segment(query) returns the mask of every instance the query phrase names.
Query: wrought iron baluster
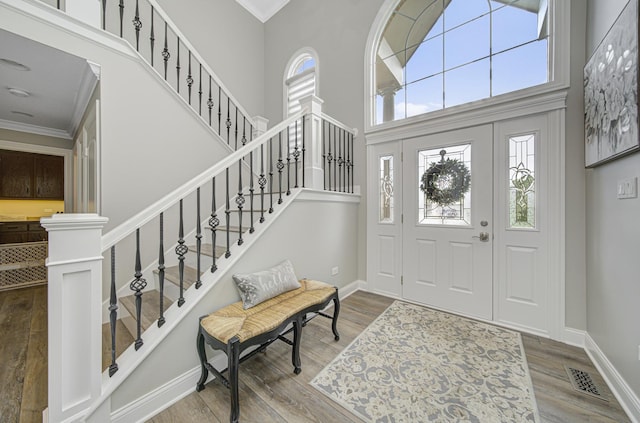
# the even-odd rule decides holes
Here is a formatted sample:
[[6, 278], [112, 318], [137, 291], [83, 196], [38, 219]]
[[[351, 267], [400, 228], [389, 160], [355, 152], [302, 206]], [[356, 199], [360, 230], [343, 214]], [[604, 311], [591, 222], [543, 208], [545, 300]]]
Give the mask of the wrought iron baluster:
[[261, 197], [260, 206], [260, 218], [258, 222], [263, 223], [265, 219], [264, 216], [264, 192], [267, 181], [265, 177], [264, 168], [264, 143], [260, 147], [260, 163], [261, 161], [260, 170], [260, 176], [258, 182], [260, 189], [260, 199]]
[[323, 181], [323, 189], [325, 190], [327, 189], [326, 178], [327, 169], [326, 166], [326, 123], [323, 119], [322, 124], [322, 139], [321, 143], [322, 147], [322, 159]]
[[245, 201], [243, 192], [242, 179], [242, 158], [238, 162], [238, 169], [239, 173], [238, 182], [238, 193], [235, 201], [238, 208], [239, 235], [239, 238], [237, 244], [242, 246], [243, 242], [243, 232], [242, 228], [243, 216], [243, 208]]
[[273, 136], [269, 140], [269, 186], [270, 186], [269, 190], [270, 202], [269, 213], [273, 213], [273, 174], [274, 176], [273, 167]]
[[120, 36], [122, 39], [123, 35], [123, 26], [124, 6], [124, 1], [122, 0], [120, 0], [119, 3], [120, 24]]
[[189, 49], [188, 64], [188, 73], [186, 81], [188, 88], [188, 102], [190, 106], [191, 104], [192, 86], [194, 82], [194, 80], [192, 76], [191, 55], [191, 51]]
[[177, 93], [180, 93], [180, 68], [181, 70], [180, 61], [180, 39], [181, 38], [177, 37], [177, 52], [176, 61], [177, 59], [176, 66], [176, 77], [177, 75], [176, 82], [176, 89]]
[[221, 114], [222, 116], [221, 107], [221, 88], [222, 87], [218, 86], [218, 135], [222, 136], [221, 133]]
[[[290, 195], [290, 171], [291, 153], [290, 149], [291, 143], [290, 137], [291, 133], [291, 128], [289, 127], [287, 131], [287, 139], [286, 160], [287, 188], [286, 195]], [[280, 199], [279, 203], [281, 203], [283, 199]]]
[[[246, 117], [243, 116], [243, 129], [242, 136], [241, 140], [242, 146], [245, 146], [247, 142], [246, 133]], [[237, 120], [237, 107], [236, 109], [236, 122]]]
[[344, 193], [343, 184], [344, 184], [343, 177], [343, 166], [344, 162], [343, 155], [344, 151], [343, 147], [344, 137], [345, 132], [344, 129], [340, 129], [339, 133], [338, 144], [338, 168], [339, 166], [338, 175], [338, 190]]
[[142, 27], [142, 23], [140, 19], [139, 8], [139, 1], [137, 0], [136, 1], [135, 16], [132, 22], [135, 30], [136, 42], [136, 50], [139, 51], [139, 38], [140, 30]]
[[111, 349], [111, 363], [109, 367], [109, 376], [111, 377], [118, 370], [118, 366], [116, 362], [116, 326], [118, 305], [117, 304], [116, 287], [115, 264], [115, 246], [111, 246], [111, 280], [110, 301], [110, 305], [108, 309], [110, 314]]
[[141, 337], [141, 325], [142, 303], [142, 291], [147, 285], [146, 279], [142, 278], [140, 252], [140, 230], [139, 227], [136, 231], [136, 251], [134, 280], [130, 284], [130, 289], [135, 292], [137, 338], [135, 341], [135, 350], [138, 350], [143, 345], [143, 341]]
[[235, 106], [235, 139], [235, 150], [239, 149], [238, 148], [238, 132], [239, 134], [238, 127], [238, 110], [237, 106], [233, 105]]
[[226, 219], [226, 247], [225, 258], [229, 258], [231, 254], [230, 249], [230, 205], [229, 182], [229, 170], [228, 166], [225, 170], [226, 180], [226, 207], [225, 211]]
[[183, 199], [180, 199], [179, 208], [180, 209], [179, 216], [179, 235], [178, 244], [175, 249], [175, 253], [178, 255], [179, 265], [179, 292], [178, 307], [180, 307], [184, 304], [185, 300], [183, 295], [184, 291], [184, 265], [185, 255], [188, 251], [188, 247], [185, 245], [184, 234], [183, 203]]
[[211, 127], [212, 123], [212, 110], [214, 106], [214, 103], [212, 97], [212, 79], [210, 75], [209, 76], [209, 95], [207, 103], [208, 110], [209, 112], [208, 117], [209, 115], [209, 124]]
[[[106, 6], [107, 0], [102, 0], [102, 29], [105, 30], [106, 30]], [[58, 4], [59, 4], [59, 0], [58, 0]]]
[[[280, 204], [284, 201], [282, 200], [283, 182], [283, 170], [285, 166], [282, 155], [283, 151], [282, 146], [282, 130], [278, 135], [278, 145], [279, 149], [278, 156], [277, 170], [278, 170], [279, 185], [278, 189], [279, 197], [277, 203]], [[289, 132], [288, 127], [287, 129], [287, 135]]]
[[155, 6], [151, 5], [151, 18], [150, 39], [150, 63], [152, 68], [154, 65], [154, 46], [155, 42], [154, 29], [154, 7]]
[[164, 311], [164, 293], [165, 271], [164, 243], [164, 227], [163, 218], [164, 213], [160, 213], [159, 218], [160, 231], [159, 238], [159, 250], [158, 269], [159, 291], [160, 311], [159, 318], [157, 323], [158, 327], [162, 327], [165, 322]]
[[306, 150], [305, 145], [305, 138], [306, 134], [305, 130], [306, 120], [304, 115], [302, 118], [302, 187], [305, 188], [305, 154]]
[[[230, 129], [232, 125], [232, 123], [230, 117], [230, 99], [227, 95], [227, 117], [226, 121], [227, 135], [227, 143], [230, 144]], [[236, 145], [236, 150], [237, 148], [237, 143]]]
[[60, 0], [57, 0], [57, 9], [60, 10]]
[[202, 93], [203, 95], [202, 86], [202, 64], [199, 64], [199, 92], [198, 90], [199, 98], [199, 102], [198, 100], [199, 108], [199, 116], [201, 116], [202, 112]]
[[217, 228], [220, 223], [218, 216], [217, 218], [216, 195], [216, 185], [215, 176], [212, 179], [212, 208], [211, 215], [209, 220], [209, 224], [212, 234], [212, 259], [211, 274], [217, 270], [216, 257], [216, 248]]
[[332, 173], [332, 164], [333, 160], [332, 151], [332, 135], [331, 137], [332, 132], [333, 124], [329, 123], [328, 129], [328, 153], [327, 157], [328, 167], [328, 184], [327, 188], [329, 191], [332, 190], [331, 182], [332, 178], [331, 179]]
[[196, 219], [197, 220], [196, 227], [196, 265], [197, 274], [196, 278], [195, 288], [198, 289], [202, 286], [201, 275], [201, 252], [202, 234], [201, 227], [200, 204], [200, 187], [198, 187], [196, 191], [197, 202]]
[[165, 21], [164, 42], [164, 47], [161, 54], [163, 58], [164, 64], [164, 79], [167, 80], [168, 61], [170, 57], [170, 54], [168, 48], [168, 26], [166, 22]]
[[297, 188], [299, 187], [298, 182], [298, 177], [299, 173], [298, 166], [299, 157], [300, 153], [298, 145], [298, 122], [296, 119], [295, 124], [295, 143], [293, 155], [294, 159], [294, 167], [295, 179], [295, 183], [294, 187]]
[[249, 176], [250, 182], [249, 186], [250, 206], [250, 222], [249, 233], [253, 233], [255, 231], [254, 224], [254, 185], [253, 162], [253, 151], [251, 151], [249, 157], [249, 161], [250, 167]]
[[354, 169], [353, 169], [355, 161], [354, 152], [354, 136], [355, 135], [351, 134], [351, 183], [351, 193], [355, 192], [354, 191]]
[[333, 151], [336, 156], [333, 165], [333, 189], [335, 192], [338, 188], [338, 131], [338, 127], [335, 125], [333, 125]]

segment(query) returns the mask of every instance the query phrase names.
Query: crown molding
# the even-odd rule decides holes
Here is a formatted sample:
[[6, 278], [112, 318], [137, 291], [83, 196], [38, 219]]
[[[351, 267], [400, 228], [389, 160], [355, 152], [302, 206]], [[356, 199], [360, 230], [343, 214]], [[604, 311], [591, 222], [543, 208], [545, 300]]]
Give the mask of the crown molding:
[[261, 0], [235, 0], [259, 20], [264, 24], [291, 0], [273, 0], [269, 1]]
[[100, 65], [88, 61], [80, 82], [72, 116], [67, 132], [73, 137], [74, 137], [84, 116], [89, 102], [100, 77]]
[[72, 134], [64, 130], [52, 128], [45, 127], [0, 119], [0, 128], [10, 130], [29, 133], [46, 136], [65, 139], [68, 140], [72, 140]]

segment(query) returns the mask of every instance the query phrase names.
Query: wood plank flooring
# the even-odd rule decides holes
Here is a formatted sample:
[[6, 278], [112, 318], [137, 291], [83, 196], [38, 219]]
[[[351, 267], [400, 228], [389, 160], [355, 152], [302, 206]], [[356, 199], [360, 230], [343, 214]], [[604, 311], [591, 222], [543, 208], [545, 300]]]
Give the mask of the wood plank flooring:
[[[303, 372], [297, 376], [293, 374], [290, 362], [290, 348], [279, 341], [270, 346], [265, 354], [260, 354], [240, 366], [240, 380], [241, 422], [360, 422], [357, 417], [319, 393], [308, 382], [381, 313], [394, 300], [359, 291], [343, 301], [339, 321], [340, 341], [334, 342], [328, 319], [316, 318], [303, 330], [301, 351]], [[0, 423], [33, 423], [42, 421], [42, 412], [47, 402], [47, 286], [40, 286], [0, 292], [0, 330], [3, 336], [0, 348]], [[524, 334], [523, 340], [542, 423], [589, 422], [628, 422], [628, 419], [583, 350], [546, 339]], [[149, 420], [153, 423], [228, 422], [228, 391], [215, 381], [208, 384], [203, 392], [191, 394]], [[565, 369], [565, 365], [589, 372], [608, 402], [575, 391], [570, 384]]]
[[[334, 342], [328, 319], [316, 318], [303, 329], [301, 351], [302, 373], [297, 376], [293, 374], [290, 361], [290, 347], [278, 341], [270, 346], [264, 354], [259, 354], [240, 366], [240, 421], [245, 422], [361, 422], [359, 418], [315, 390], [308, 382], [394, 301], [391, 299], [366, 292], [356, 292], [342, 302], [338, 328], [341, 335], [340, 342]], [[535, 336], [523, 334], [523, 341], [542, 423], [605, 422], [629, 422], [628, 418], [582, 349]], [[229, 391], [219, 383], [213, 380], [200, 393], [194, 392], [149, 420], [150, 423], [195, 422], [226, 422], [229, 418]], [[564, 365], [588, 372], [607, 401], [591, 397], [573, 390]]]
[[39, 286], [0, 292], [0, 332], [2, 336], [0, 347], [0, 423], [25, 423], [42, 422], [42, 412], [47, 405], [47, 286]]

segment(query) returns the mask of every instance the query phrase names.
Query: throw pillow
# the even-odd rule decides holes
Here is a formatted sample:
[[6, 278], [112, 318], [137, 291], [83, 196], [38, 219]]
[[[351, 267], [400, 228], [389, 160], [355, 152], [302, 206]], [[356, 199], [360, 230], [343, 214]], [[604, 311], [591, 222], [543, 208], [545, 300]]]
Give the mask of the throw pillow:
[[272, 268], [248, 274], [235, 274], [232, 276], [236, 284], [243, 302], [243, 308], [247, 309], [276, 296], [284, 292], [299, 288], [301, 286], [294, 272], [293, 266], [289, 260], [286, 260]]

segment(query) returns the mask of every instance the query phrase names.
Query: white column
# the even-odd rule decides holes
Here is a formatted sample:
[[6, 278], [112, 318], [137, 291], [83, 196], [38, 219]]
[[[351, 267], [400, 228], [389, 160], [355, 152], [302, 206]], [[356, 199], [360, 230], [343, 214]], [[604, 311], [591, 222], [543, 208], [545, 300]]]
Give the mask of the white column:
[[305, 144], [304, 169], [305, 187], [320, 190], [324, 190], [324, 171], [322, 167], [322, 107], [323, 101], [314, 95], [310, 95], [301, 99], [300, 103], [303, 109], [307, 108], [308, 112], [305, 118]]
[[93, 214], [56, 214], [51, 217], [42, 219], [41, 224], [48, 232], [49, 241], [48, 272], [48, 422], [63, 422], [75, 420], [77, 415], [91, 406], [93, 401], [100, 396], [102, 375], [101, 358], [102, 258], [101, 243], [102, 229], [109, 219]]
[[383, 97], [383, 122], [387, 122], [395, 120], [395, 95], [399, 88], [393, 87], [388, 87], [383, 89], [378, 90], [378, 94]]

